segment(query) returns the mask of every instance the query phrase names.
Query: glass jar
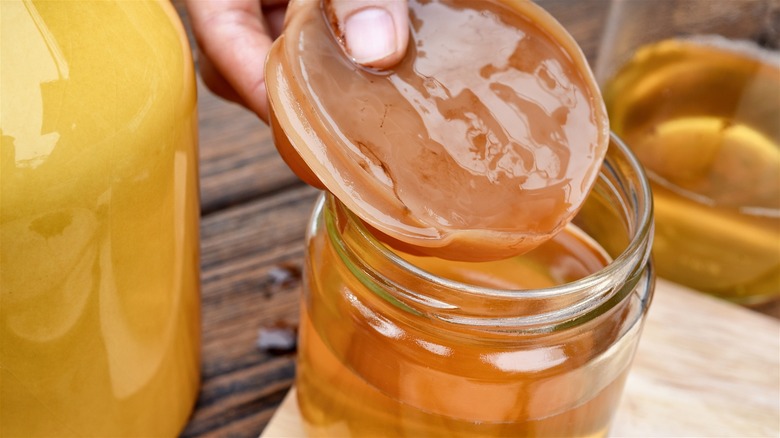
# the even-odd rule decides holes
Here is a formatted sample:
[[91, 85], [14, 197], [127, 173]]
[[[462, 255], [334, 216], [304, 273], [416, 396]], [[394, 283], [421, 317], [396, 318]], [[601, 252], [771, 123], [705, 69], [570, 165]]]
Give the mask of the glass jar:
[[52, 2], [23, 0], [0, 3], [0, 129], [2, 133], [0, 183], [0, 436], [173, 436], [180, 432], [193, 407], [199, 384], [199, 307], [197, 141], [196, 89], [192, 60], [185, 33], [173, 7], [166, 1], [96, 1]]
[[647, 170], [655, 196], [656, 231], [654, 254], [659, 276], [740, 304], [755, 304], [780, 298], [780, 51], [780, 28], [776, 27], [780, 5], [766, 0], [663, 0], [654, 2], [613, 0], [599, 54], [596, 71], [614, 130], [631, 147]]
[[653, 291], [654, 277], [648, 254], [652, 238], [652, 210], [649, 188], [637, 161], [615, 136], [594, 189], [572, 225], [552, 241], [526, 255], [496, 262], [476, 263], [449, 261], [400, 253], [379, 243], [363, 223], [330, 194], [319, 200], [308, 230], [296, 395], [309, 436], [559, 436], [577, 437], [605, 435], [621, 394]]

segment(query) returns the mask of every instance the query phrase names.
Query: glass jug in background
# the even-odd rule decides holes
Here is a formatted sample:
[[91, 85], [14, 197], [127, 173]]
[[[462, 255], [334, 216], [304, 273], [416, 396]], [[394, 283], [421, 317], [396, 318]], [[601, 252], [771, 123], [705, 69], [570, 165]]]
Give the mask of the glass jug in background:
[[741, 304], [754, 304], [780, 298], [780, 51], [780, 3], [767, 0], [679, 0], [635, 1], [613, 0], [595, 69], [610, 116], [611, 128], [627, 142], [647, 169], [653, 188], [655, 201], [656, 233], [653, 251], [660, 276]]
[[199, 385], [199, 313], [197, 135], [196, 89], [191, 55], [183, 29], [173, 7], [166, 1], [107, 1], [51, 2], [22, 0], [0, 2], [0, 133], [0, 436], [174, 436], [180, 432], [191, 411]]

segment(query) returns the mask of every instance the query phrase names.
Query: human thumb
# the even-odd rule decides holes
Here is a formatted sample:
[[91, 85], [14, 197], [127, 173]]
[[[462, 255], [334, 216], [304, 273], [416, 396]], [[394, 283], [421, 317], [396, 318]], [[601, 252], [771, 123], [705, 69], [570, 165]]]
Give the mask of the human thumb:
[[409, 37], [408, 0], [327, 0], [325, 8], [335, 32], [348, 56], [355, 62], [370, 68], [383, 69], [391, 67], [399, 62], [403, 57], [406, 51]]

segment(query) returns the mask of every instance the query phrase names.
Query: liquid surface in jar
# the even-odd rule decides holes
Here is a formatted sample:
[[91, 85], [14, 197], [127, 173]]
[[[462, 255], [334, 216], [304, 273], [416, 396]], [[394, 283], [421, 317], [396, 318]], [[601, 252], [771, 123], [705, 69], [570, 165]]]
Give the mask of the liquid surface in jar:
[[305, 181], [327, 188], [396, 248], [455, 260], [493, 260], [527, 252], [563, 229], [578, 210], [595, 179], [608, 143], [608, 123], [600, 95], [580, 49], [559, 24], [531, 2], [467, 1], [411, 1], [410, 6], [411, 37], [407, 55], [392, 71], [377, 73], [358, 68], [342, 53], [317, 2], [308, 2], [290, 20], [283, 37], [273, 46], [266, 69], [275, 139], [286, 161]]
[[[512, 335], [511, 343], [477, 341], [469, 332], [440, 334], [434, 321], [427, 319], [420, 328], [408, 318], [387, 310], [386, 304], [346, 273], [339, 275], [332, 269], [341, 263], [336, 252], [325, 243], [327, 237], [319, 236], [311, 243], [310, 251], [319, 255], [310, 259], [312, 306], [304, 306], [301, 318], [301, 342], [297, 381], [298, 400], [309, 436], [431, 436], [454, 437], [485, 436], [603, 437], [621, 394], [637, 330], [627, 332], [637, 308], [630, 300], [616, 312], [583, 325], [575, 334], [546, 337]], [[437, 276], [485, 287], [538, 289], [563, 284], [603, 268], [611, 260], [597, 244], [571, 225], [549, 242], [524, 255], [500, 261], [477, 263], [456, 263], [432, 257], [420, 257], [401, 253], [402, 257]], [[524, 314], [513, 300], [493, 309], [491, 314]], [[596, 360], [608, 353], [610, 360]]]
[[613, 128], [631, 147], [648, 170], [654, 192], [656, 225], [654, 252], [659, 274], [672, 280], [733, 300], [745, 303], [761, 301], [780, 294], [780, 135], [780, 54], [762, 49], [753, 44], [710, 37], [684, 40], [669, 40], [641, 48], [606, 86], [604, 92]]

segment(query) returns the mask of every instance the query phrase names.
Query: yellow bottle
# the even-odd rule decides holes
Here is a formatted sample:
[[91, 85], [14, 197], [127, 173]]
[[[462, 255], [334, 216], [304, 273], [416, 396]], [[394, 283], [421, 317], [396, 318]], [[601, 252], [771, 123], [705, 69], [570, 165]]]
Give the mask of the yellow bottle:
[[197, 135], [196, 94], [193, 67], [186, 37], [172, 6], [164, 1], [86, 1], [60, 2], [0, 1], [0, 315], [0, 436], [171, 436], [180, 432], [193, 406], [199, 383], [199, 317]]

